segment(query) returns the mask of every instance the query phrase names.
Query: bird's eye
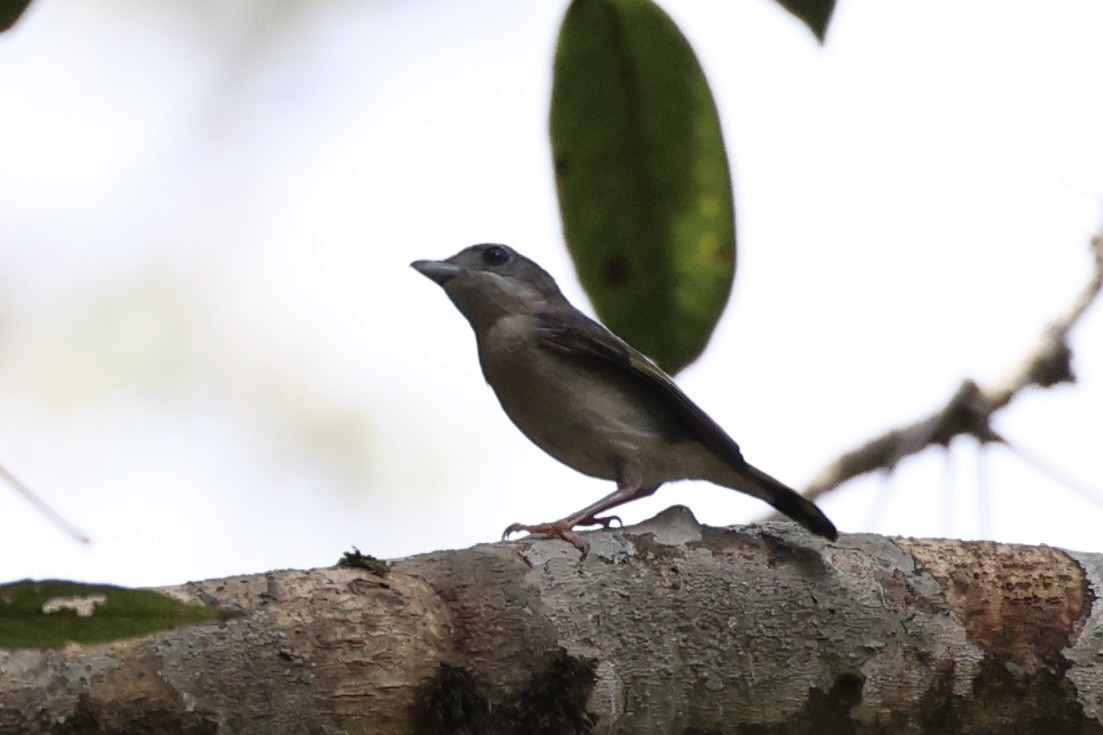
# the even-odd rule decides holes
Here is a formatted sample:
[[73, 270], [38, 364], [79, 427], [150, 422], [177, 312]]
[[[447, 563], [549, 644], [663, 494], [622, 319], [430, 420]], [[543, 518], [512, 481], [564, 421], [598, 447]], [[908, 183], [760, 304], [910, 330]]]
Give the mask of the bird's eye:
[[507, 250], [500, 246], [491, 246], [484, 250], [482, 256], [485, 263], [492, 266], [498, 266], [507, 262], [509, 258], [509, 254]]

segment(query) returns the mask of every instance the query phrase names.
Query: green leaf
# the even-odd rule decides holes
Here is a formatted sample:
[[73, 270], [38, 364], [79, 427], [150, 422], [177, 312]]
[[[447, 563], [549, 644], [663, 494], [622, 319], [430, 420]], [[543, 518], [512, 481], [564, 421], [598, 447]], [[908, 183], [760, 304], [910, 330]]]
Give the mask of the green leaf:
[[807, 25], [822, 45], [835, 5], [835, 0], [777, 0], [780, 5]]
[[673, 374], [695, 359], [705, 347], [730, 293], [735, 265], [735, 232], [731, 182], [718, 116], [706, 79], [688, 42], [668, 16], [649, 0], [576, 0], [570, 5], [560, 30], [556, 54], [550, 125], [561, 216], [566, 241], [582, 282], [604, 324]]
[[95, 643], [143, 635], [165, 629], [232, 617], [235, 613], [206, 606], [189, 605], [152, 590], [129, 589], [108, 585], [95, 585], [56, 580], [35, 581], [26, 580], [0, 586], [0, 648], [41, 648], [60, 647], [70, 642]]
[[16, 22], [30, 4], [30, 0], [0, 0], [0, 32], [9, 30]]

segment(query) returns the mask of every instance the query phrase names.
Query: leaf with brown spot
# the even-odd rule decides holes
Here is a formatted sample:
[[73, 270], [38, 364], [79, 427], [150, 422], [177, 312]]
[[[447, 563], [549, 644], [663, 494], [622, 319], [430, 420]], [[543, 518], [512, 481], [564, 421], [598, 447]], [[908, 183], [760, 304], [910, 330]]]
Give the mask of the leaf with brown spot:
[[574, 0], [561, 26], [556, 53], [550, 124], [560, 208], [565, 237], [581, 281], [601, 319], [613, 330], [672, 374], [694, 360], [704, 348], [729, 297], [735, 266], [734, 208], [729, 170], [716, 108], [706, 80], [691, 47], [672, 20], [650, 0]]

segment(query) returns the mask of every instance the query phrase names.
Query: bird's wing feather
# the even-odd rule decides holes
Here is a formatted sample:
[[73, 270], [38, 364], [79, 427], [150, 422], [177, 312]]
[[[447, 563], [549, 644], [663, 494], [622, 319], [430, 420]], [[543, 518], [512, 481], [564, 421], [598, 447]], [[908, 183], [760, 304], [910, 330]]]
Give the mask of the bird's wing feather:
[[[623, 375], [625, 380], [636, 381], [651, 389], [651, 393], [660, 397], [668, 411], [679, 418], [690, 435], [736, 469], [743, 467], [746, 463], [736, 442], [676, 385], [671, 378], [648, 358], [617, 337], [600, 324], [579, 313], [572, 314], [569, 320], [553, 312], [539, 314], [537, 330], [540, 347], [577, 359], [594, 361]], [[584, 321], [578, 320], [578, 316], [583, 316]]]

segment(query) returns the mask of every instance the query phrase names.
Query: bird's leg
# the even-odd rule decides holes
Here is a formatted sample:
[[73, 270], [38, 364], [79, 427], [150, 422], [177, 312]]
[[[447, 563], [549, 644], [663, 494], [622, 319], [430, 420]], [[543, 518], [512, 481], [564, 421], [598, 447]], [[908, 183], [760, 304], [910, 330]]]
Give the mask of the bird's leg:
[[645, 497], [656, 491], [657, 487], [641, 488], [637, 473], [623, 469], [618, 472], [617, 489], [608, 495], [578, 511], [555, 522], [532, 525], [516, 523], [508, 527], [503, 534], [503, 540], [513, 533], [523, 531], [535, 535], [563, 539], [585, 553], [586, 545], [573, 530], [575, 526], [599, 525], [606, 529], [615, 518], [619, 523], [621, 518], [614, 516], [596, 517], [601, 513], [640, 497]]
[[553, 522], [530, 525], [515, 523], [506, 528], [503, 534], [503, 541], [512, 534], [518, 532], [525, 532], [538, 536], [563, 539], [585, 553], [586, 545], [572, 530], [577, 525], [607, 525], [609, 521], [605, 519], [595, 519], [596, 514], [629, 501], [635, 496], [636, 487], [618, 485], [617, 490], [579, 511]]
[[[658, 486], [646, 488], [638, 488], [628, 497], [611, 502], [592, 511], [586, 516], [582, 517], [573, 524], [577, 526], [600, 526], [604, 529], [608, 529], [614, 520], [623, 527], [623, 523], [619, 516], [615, 515], [596, 517], [598, 513], [601, 513], [631, 501], [652, 495], [657, 490]], [[613, 498], [618, 493], [614, 493], [591, 506], [568, 517], [568, 519], [574, 519], [593, 507]]]

